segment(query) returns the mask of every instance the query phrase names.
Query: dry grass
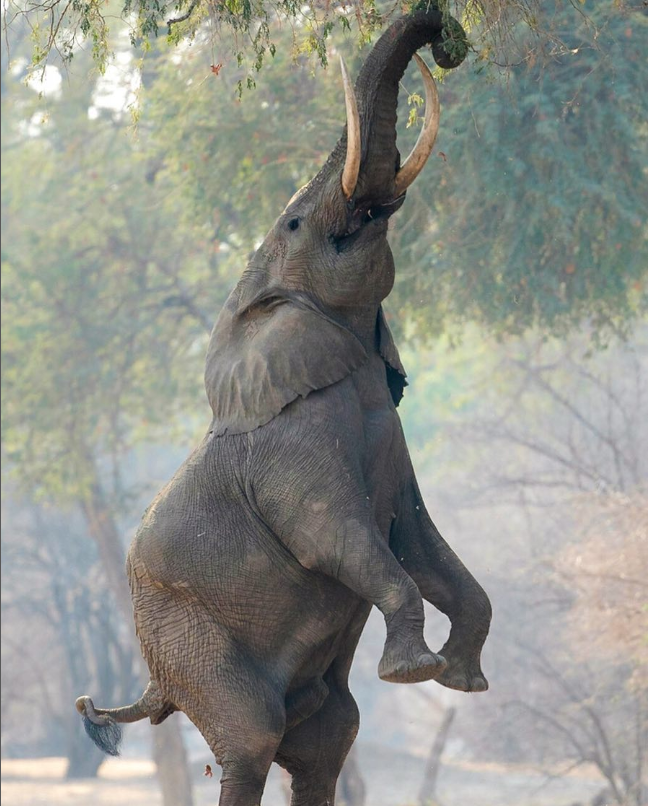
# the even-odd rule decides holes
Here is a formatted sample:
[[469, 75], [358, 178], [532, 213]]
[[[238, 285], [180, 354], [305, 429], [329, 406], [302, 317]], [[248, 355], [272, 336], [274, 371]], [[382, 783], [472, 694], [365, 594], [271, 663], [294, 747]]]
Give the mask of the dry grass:
[[[111, 759], [106, 761], [98, 778], [73, 781], [64, 781], [65, 760], [61, 758], [7, 759], [2, 762], [2, 806], [154, 806], [161, 806], [153, 762], [147, 759]], [[586, 804], [603, 785], [592, 770], [581, 770], [562, 779], [548, 781], [546, 776], [528, 768], [490, 764], [455, 762], [444, 765], [440, 780], [440, 793], [444, 806], [569, 806], [578, 800]], [[367, 806], [397, 806], [415, 801], [423, 760], [365, 746], [360, 753], [368, 788]], [[195, 806], [215, 806], [218, 798], [218, 784], [201, 778], [195, 789]], [[264, 806], [285, 806], [278, 770], [274, 770], [263, 802]]]

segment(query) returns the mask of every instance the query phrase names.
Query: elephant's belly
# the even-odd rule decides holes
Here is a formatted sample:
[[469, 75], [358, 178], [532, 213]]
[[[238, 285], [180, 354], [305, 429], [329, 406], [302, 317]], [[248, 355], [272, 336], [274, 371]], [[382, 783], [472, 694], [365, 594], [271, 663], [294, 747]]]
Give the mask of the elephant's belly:
[[[179, 635], [186, 635], [188, 641], [195, 632], [190, 625], [200, 623], [200, 632], [211, 651], [226, 651], [230, 641], [259, 663], [271, 666], [290, 681], [295, 674], [315, 676], [324, 672], [360, 601], [355, 595], [335, 580], [304, 569], [255, 516], [246, 501], [221, 502], [217, 514], [210, 518], [194, 509], [188, 519], [186, 501], [158, 501], [154, 519], [144, 524], [131, 549], [128, 561], [139, 570], [139, 584], [147, 589], [139, 601], [146, 601], [147, 619], [136, 618], [139, 633], [146, 643], [146, 633], [155, 634], [155, 643], [165, 643], [155, 622], [156, 596], [172, 627], [173, 641], [177, 643]], [[206, 621], [212, 624], [216, 640], [205, 628]], [[179, 630], [178, 621], [186, 621], [187, 629]], [[201, 652], [200, 647], [192, 646], [190, 652]]]
[[[227, 653], [233, 646], [262, 666], [271, 666], [289, 681], [314, 678], [324, 673], [354, 624], [363, 624], [369, 609], [356, 595], [336, 580], [304, 568], [259, 518], [245, 494], [244, 479], [238, 469], [236, 453], [225, 439], [201, 446], [152, 505], [131, 548], [129, 559], [138, 576], [138, 597], [134, 597], [137, 627], [148, 656], [164, 656], [166, 646], [172, 648], [174, 656]], [[394, 459], [394, 447], [401, 435], [396, 413], [390, 409], [366, 416], [365, 427], [366, 482], [379, 526], [386, 540], [395, 511], [399, 472]], [[158, 613], [164, 613], [162, 626]]]

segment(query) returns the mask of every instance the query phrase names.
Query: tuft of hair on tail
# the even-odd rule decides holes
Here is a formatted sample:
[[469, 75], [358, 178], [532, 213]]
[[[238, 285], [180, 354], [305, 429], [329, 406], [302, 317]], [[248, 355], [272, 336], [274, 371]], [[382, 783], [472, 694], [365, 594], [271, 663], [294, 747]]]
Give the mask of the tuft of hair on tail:
[[86, 715], [82, 715], [83, 726], [87, 734], [99, 749], [112, 756], [119, 756], [122, 737], [122, 727], [109, 717], [104, 717], [105, 721], [101, 724], [97, 724], [89, 719]]
[[91, 696], [83, 695], [76, 700], [75, 705], [76, 709], [82, 718], [85, 730], [90, 738], [103, 752], [115, 756], [119, 755], [119, 748], [122, 737], [122, 731], [119, 723], [132, 723], [150, 717], [152, 724], [158, 724], [176, 709], [173, 705], [164, 698], [157, 683], [151, 680], [140, 698], [133, 704], [121, 707], [111, 708], [95, 708]]

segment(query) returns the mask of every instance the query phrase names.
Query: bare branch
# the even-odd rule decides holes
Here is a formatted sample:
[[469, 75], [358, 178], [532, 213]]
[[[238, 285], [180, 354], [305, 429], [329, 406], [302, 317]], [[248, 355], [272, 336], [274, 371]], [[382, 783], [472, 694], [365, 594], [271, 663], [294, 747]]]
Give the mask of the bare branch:
[[191, 4], [187, 10], [184, 14], [180, 16], [175, 18], [171, 18], [167, 20], [167, 24], [170, 29], [172, 25], [186, 21], [191, 16], [198, 4], [199, 0], [192, 0]]

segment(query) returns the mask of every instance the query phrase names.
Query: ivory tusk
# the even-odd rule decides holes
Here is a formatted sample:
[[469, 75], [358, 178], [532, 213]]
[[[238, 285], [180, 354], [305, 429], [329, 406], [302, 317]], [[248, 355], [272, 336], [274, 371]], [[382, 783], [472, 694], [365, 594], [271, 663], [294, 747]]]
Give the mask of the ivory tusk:
[[355, 93], [348, 74], [344, 60], [340, 56], [340, 61], [345, 93], [345, 98], [347, 125], [347, 150], [346, 159], [341, 179], [342, 189], [346, 199], [350, 199], [356, 188], [360, 168], [361, 156], [361, 145], [360, 122]]
[[395, 179], [395, 197], [402, 195], [417, 177], [425, 165], [432, 151], [439, 127], [440, 113], [439, 97], [434, 80], [428, 67], [418, 54], [413, 55], [422, 74], [425, 88], [425, 96], [426, 112], [424, 124], [416, 143], [413, 149], [398, 172]]

